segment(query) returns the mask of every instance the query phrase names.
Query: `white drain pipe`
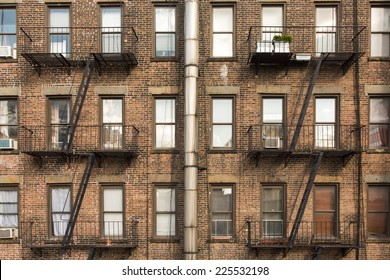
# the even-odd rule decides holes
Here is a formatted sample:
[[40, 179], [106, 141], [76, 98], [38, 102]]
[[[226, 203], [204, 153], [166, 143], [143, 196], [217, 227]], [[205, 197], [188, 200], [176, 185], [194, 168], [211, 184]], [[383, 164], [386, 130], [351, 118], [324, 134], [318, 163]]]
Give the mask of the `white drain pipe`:
[[198, 174], [198, 131], [197, 108], [197, 89], [198, 69], [199, 47], [198, 39], [199, 29], [199, 0], [185, 0], [184, 30], [185, 41], [184, 54], [184, 64], [185, 78], [184, 93], [185, 97], [184, 120], [184, 151], [185, 155], [184, 162], [184, 260], [197, 260], [198, 246], [197, 241], [198, 237], [197, 214], [197, 196]]

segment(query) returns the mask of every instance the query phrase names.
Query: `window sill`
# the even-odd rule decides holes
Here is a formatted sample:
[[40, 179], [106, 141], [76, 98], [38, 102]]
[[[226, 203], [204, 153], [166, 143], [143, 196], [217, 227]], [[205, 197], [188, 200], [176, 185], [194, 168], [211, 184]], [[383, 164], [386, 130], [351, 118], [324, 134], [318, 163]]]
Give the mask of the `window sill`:
[[209, 243], [236, 243], [236, 240], [232, 237], [214, 237], [209, 240]]
[[373, 243], [371, 244], [380, 243], [390, 243], [390, 237], [386, 237], [372, 236], [368, 236], [366, 242], [369, 243]]
[[155, 149], [150, 152], [152, 154], [178, 154], [181, 152], [177, 149]]
[[211, 57], [207, 59], [207, 62], [238, 62], [238, 61], [237, 57]]
[[159, 238], [155, 237], [149, 240], [151, 241], [149, 242], [154, 243], [179, 243], [180, 241], [181, 240], [177, 237], [173, 237], [169, 238], [170, 237], [163, 238]]
[[179, 58], [177, 57], [151, 57], [150, 60], [152, 62], [179, 62]]
[[368, 61], [390, 61], [390, 57], [370, 57], [369, 56]]
[[376, 148], [372, 148], [367, 150], [367, 154], [377, 154], [386, 153], [390, 153], [390, 149], [388, 148], [380, 148], [374, 149]]

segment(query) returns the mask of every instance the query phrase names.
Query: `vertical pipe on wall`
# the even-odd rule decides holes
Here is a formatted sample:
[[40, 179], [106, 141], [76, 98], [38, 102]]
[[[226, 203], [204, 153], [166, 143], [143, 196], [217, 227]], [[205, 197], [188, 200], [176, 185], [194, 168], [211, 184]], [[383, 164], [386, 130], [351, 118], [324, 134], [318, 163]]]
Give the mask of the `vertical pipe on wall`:
[[197, 89], [198, 69], [199, 47], [198, 37], [199, 35], [199, 5], [198, 0], [185, 0], [184, 31], [185, 40], [184, 53], [184, 67], [185, 75], [184, 94], [185, 98], [184, 119], [184, 198], [184, 259], [189, 260], [196, 260], [197, 256], [198, 246], [197, 241], [198, 237], [197, 220], [197, 196], [198, 174], [198, 134], [197, 111]]

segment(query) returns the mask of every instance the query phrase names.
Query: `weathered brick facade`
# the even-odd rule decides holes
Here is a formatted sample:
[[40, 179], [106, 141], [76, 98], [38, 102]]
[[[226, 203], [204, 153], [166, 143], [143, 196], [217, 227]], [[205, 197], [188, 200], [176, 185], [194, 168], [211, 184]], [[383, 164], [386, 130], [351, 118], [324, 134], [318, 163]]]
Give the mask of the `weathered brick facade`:
[[[372, 5], [390, 5], [390, 1], [314, 1], [292, 0], [281, 1], [263, 0], [210, 1], [200, 0], [199, 27], [198, 130], [199, 140], [198, 217], [198, 259], [312, 259], [316, 250], [321, 250], [320, 259], [390, 259], [390, 238], [373, 238], [367, 233], [367, 189], [369, 184], [390, 185], [390, 160], [389, 149], [368, 149], [369, 96], [390, 96], [389, 58], [375, 59], [370, 57], [370, 13]], [[74, 102], [83, 74], [83, 65], [73, 65], [69, 74], [66, 67], [43, 67], [40, 76], [21, 54], [32, 50], [25, 50], [26, 36], [20, 29], [29, 30], [33, 48], [48, 49], [46, 32], [40, 33], [39, 28], [48, 27], [48, 7], [70, 6], [70, 27], [99, 27], [101, 6], [113, 5], [122, 7], [122, 27], [133, 27], [138, 37], [134, 53], [138, 63], [129, 73], [120, 65], [101, 68], [93, 74], [78, 125], [87, 127], [101, 124], [101, 97], [121, 97], [124, 105], [123, 124], [134, 126], [140, 133], [131, 132], [136, 139], [136, 156], [129, 158], [103, 155], [98, 157], [92, 171], [76, 223], [95, 222], [99, 232], [103, 215], [102, 188], [106, 185], [123, 186], [123, 205], [124, 227], [131, 232], [133, 225], [137, 233], [129, 242], [136, 244], [136, 248], [104, 246], [108, 241], [103, 237], [91, 244], [98, 248], [95, 259], [183, 259], [184, 181], [184, 1], [142, 0], [104, 1], [86, 0], [80, 1], [6, 0], [0, 2], [0, 7], [17, 8], [17, 59], [0, 58], [0, 99], [18, 98], [19, 151], [0, 150], [0, 187], [17, 186], [19, 237], [15, 239], [0, 239], [0, 259], [87, 259], [90, 253], [91, 243], [64, 250], [60, 248], [61, 239], [49, 238], [50, 202], [50, 186], [70, 185], [74, 203], [87, 161], [87, 152], [73, 152], [68, 156], [34, 156], [25, 153], [26, 128], [49, 125], [48, 98], [65, 97]], [[340, 131], [340, 142], [348, 140], [354, 145], [352, 153], [327, 156], [326, 151], [314, 181], [315, 185], [331, 184], [337, 187], [336, 212], [339, 236], [348, 232], [352, 240], [347, 248], [338, 245], [342, 242], [326, 241], [315, 246], [313, 231], [308, 230], [305, 241], [292, 248], [266, 246], [257, 250], [248, 246], [248, 221], [252, 221], [252, 226], [262, 220], [262, 187], [268, 185], [284, 186], [284, 231], [282, 244], [288, 239], [314, 162], [315, 148], [291, 155], [262, 153], [254, 158], [248, 155], [251, 150], [249, 127], [253, 126], [254, 140], [261, 138], [261, 131], [254, 128], [263, 122], [262, 103], [264, 97], [279, 96], [284, 98], [285, 124], [295, 128], [308, 86], [317, 61], [291, 63], [287, 65], [261, 65], [257, 68], [248, 64], [248, 37], [251, 26], [261, 26], [261, 6], [274, 4], [284, 6], [284, 26], [308, 26], [314, 43], [315, 5], [337, 5], [338, 25], [352, 29], [355, 25], [367, 27], [358, 36], [363, 55], [344, 73], [338, 65], [324, 63], [321, 67], [303, 124], [300, 139], [314, 140], [315, 104], [315, 97], [337, 97], [338, 109], [337, 121], [339, 126], [361, 126], [362, 140], [359, 146], [356, 131], [349, 130], [349, 136]], [[176, 26], [177, 56], [172, 59], [160, 59], [153, 56], [154, 35], [153, 12], [156, 5], [176, 6]], [[211, 148], [212, 135], [211, 106], [213, 97], [234, 97], [234, 149], [220, 150]], [[226, 59], [211, 57], [212, 22], [212, 5], [234, 6], [234, 56]], [[176, 98], [176, 148], [167, 150], [154, 149], [154, 100], [157, 96]], [[233, 233], [231, 238], [211, 238], [211, 186], [233, 186]], [[170, 185], [176, 188], [176, 203], [177, 233], [175, 237], [161, 239], [154, 237], [155, 217], [155, 186]], [[313, 189], [302, 218], [301, 231], [305, 224], [313, 222]], [[93, 48], [95, 42], [81, 39], [84, 30], [72, 38], [81, 50], [84, 45]], [[39, 226], [41, 242], [34, 248], [31, 240], [34, 236], [31, 226]], [[359, 215], [361, 220], [361, 244], [357, 250], [357, 224]], [[76, 134], [75, 149], [82, 138], [92, 136]], [[358, 213], [358, 197], [361, 198], [361, 211]], [[95, 132], [95, 142], [99, 143], [99, 132]], [[82, 234], [76, 227], [74, 238]], [[127, 129], [124, 137], [132, 137]], [[288, 130], [288, 136], [292, 138], [293, 130]], [[356, 11], [358, 22], [353, 21]]]

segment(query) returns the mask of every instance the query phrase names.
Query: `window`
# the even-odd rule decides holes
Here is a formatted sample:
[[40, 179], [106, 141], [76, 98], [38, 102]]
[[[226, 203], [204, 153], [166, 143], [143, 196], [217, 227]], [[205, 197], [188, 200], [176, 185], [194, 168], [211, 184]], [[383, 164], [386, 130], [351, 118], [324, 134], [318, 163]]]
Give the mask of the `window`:
[[18, 228], [18, 194], [17, 187], [13, 186], [0, 186], [0, 228]]
[[337, 106], [336, 97], [317, 97], [315, 100], [315, 148], [321, 148], [330, 149], [336, 147], [335, 139], [336, 129], [336, 116]]
[[7, 47], [9, 48], [9, 53], [5, 56], [11, 56], [16, 59], [17, 38], [16, 37], [16, 9], [14, 8], [0, 8], [0, 46]]
[[316, 185], [314, 189], [314, 234], [317, 239], [326, 239], [333, 238], [337, 237], [337, 223], [338, 219], [337, 214], [337, 187], [334, 185]]
[[65, 7], [59, 8], [53, 8], [49, 7], [49, 18], [50, 30], [49, 28], [50, 36], [49, 34], [50, 42], [50, 53], [62, 53], [65, 57], [69, 57], [71, 49], [70, 48], [70, 15], [69, 8]]
[[262, 35], [261, 39], [264, 43], [264, 41], [270, 42], [272, 41], [274, 36], [277, 35], [281, 35], [283, 31], [284, 17], [284, 6], [280, 5], [276, 6], [264, 5], [262, 8]]
[[372, 7], [371, 10], [371, 56], [376, 57], [390, 57], [390, 46], [389, 48], [390, 40], [390, 20], [389, 22], [390, 14], [390, 7]]
[[174, 187], [170, 186], [155, 186], [155, 226], [154, 228], [156, 237], [176, 237], [176, 191]]
[[122, 149], [123, 145], [123, 98], [102, 98], [102, 141], [103, 149]]
[[155, 9], [155, 57], [172, 57], [176, 55], [176, 7], [164, 6], [156, 6]]
[[101, 32], [102, 32], [101, 36], [102, 40], [102, 53], [120, 53], [122, 50], [122, 19], [121, 12], [122, 12], [120, 7], [101, 7], [101, 24], [102, 28]]
[[369, 236], [386, 237], [390, 236], [389, 228], [390, 224], [390, 217], [389, 212], [390, 208], [389, 204], [390, 202], [390, 185], [374, 185], [372, 186], [368, 186], [368, 204], [367, 208], [368, 212], [367, 219], [367, 228]]
[[175, 113], [176, 102], [175, 98], [155, 98], [155, 140], [154, 144], [155, 148], [160, 149], [164, 149], [175, 148], [176, 112]]
[[102, 216], [103, 220], [103, 234], [105, 238], [111, 238], [115, 237], [118, 238], [123, 236], [124, 217], [123, 200], [123, 186], [103, 186], [103, 212]]
[[213, 26], [212, 28], [213, 32], [212, 37], [212, 57], [233, 57], [234, 53], [234, 46], [233, 48], [234, 40], [234, 6], [214, 6], [212, 9], [212, 22]]
[[389, 127], [390, 121], [389, 117], [390, 107], [390, 97], [370, 97], [370, 113], [369, 136], [369, 148], [389, 148]]
[[337, 7], [333, 6], [317, 6], [316, 9], [316, 53], [319, 54], [325, 52], [336, 52], [337, 36]]
[[262, 190], [262, 226], [263, 236], [272, 237], [282, 237], [284, 228], [284, 190], [283, 186], [264, 186]]
[[50, 230], [51, 236], [64, 236], [66, 232], [66, 229], [68, 225], [70, 217], [72, 196], [71, 195], [71, 190], [69, 186], [54, 186], [50, 188], [50, 216], [51, 218], [50, 223], [51, 225]]
[[70, 108], [69, 103], [69, 99], [63, 98], [54, 98], [49, 100], [49, 121], [50, 125], [49, 138], [49, 145], [50, 149], [56, 150], [61, 149], [63, 145], [67, 143], [67, 126], [69, 122], [69, 112]]
[[15, 99], [0, 99], [0, 139], [12, 139], [16, 141], [18, 140], [18, 126], [17, 128], [18, 123], [17, 100]]
[[233, 236], [233, 190], [232, 186], [213, 186], [211, 189], [211, 236], [214, 238], [224, 238]]
[[263, 127], [262, 134], [264, 143], [264, 148], [283, 148], [283, 134], [284, 126], [283, 128], [284, 120], [284, 97], [267, 97], [263, 99]]
[[233, 134], [234, 130], [233, 126], [234, 116], [234, 98], [213, 98], [212, 101], [212, 148], [232, 148], [234, 144], [233, 139]]

